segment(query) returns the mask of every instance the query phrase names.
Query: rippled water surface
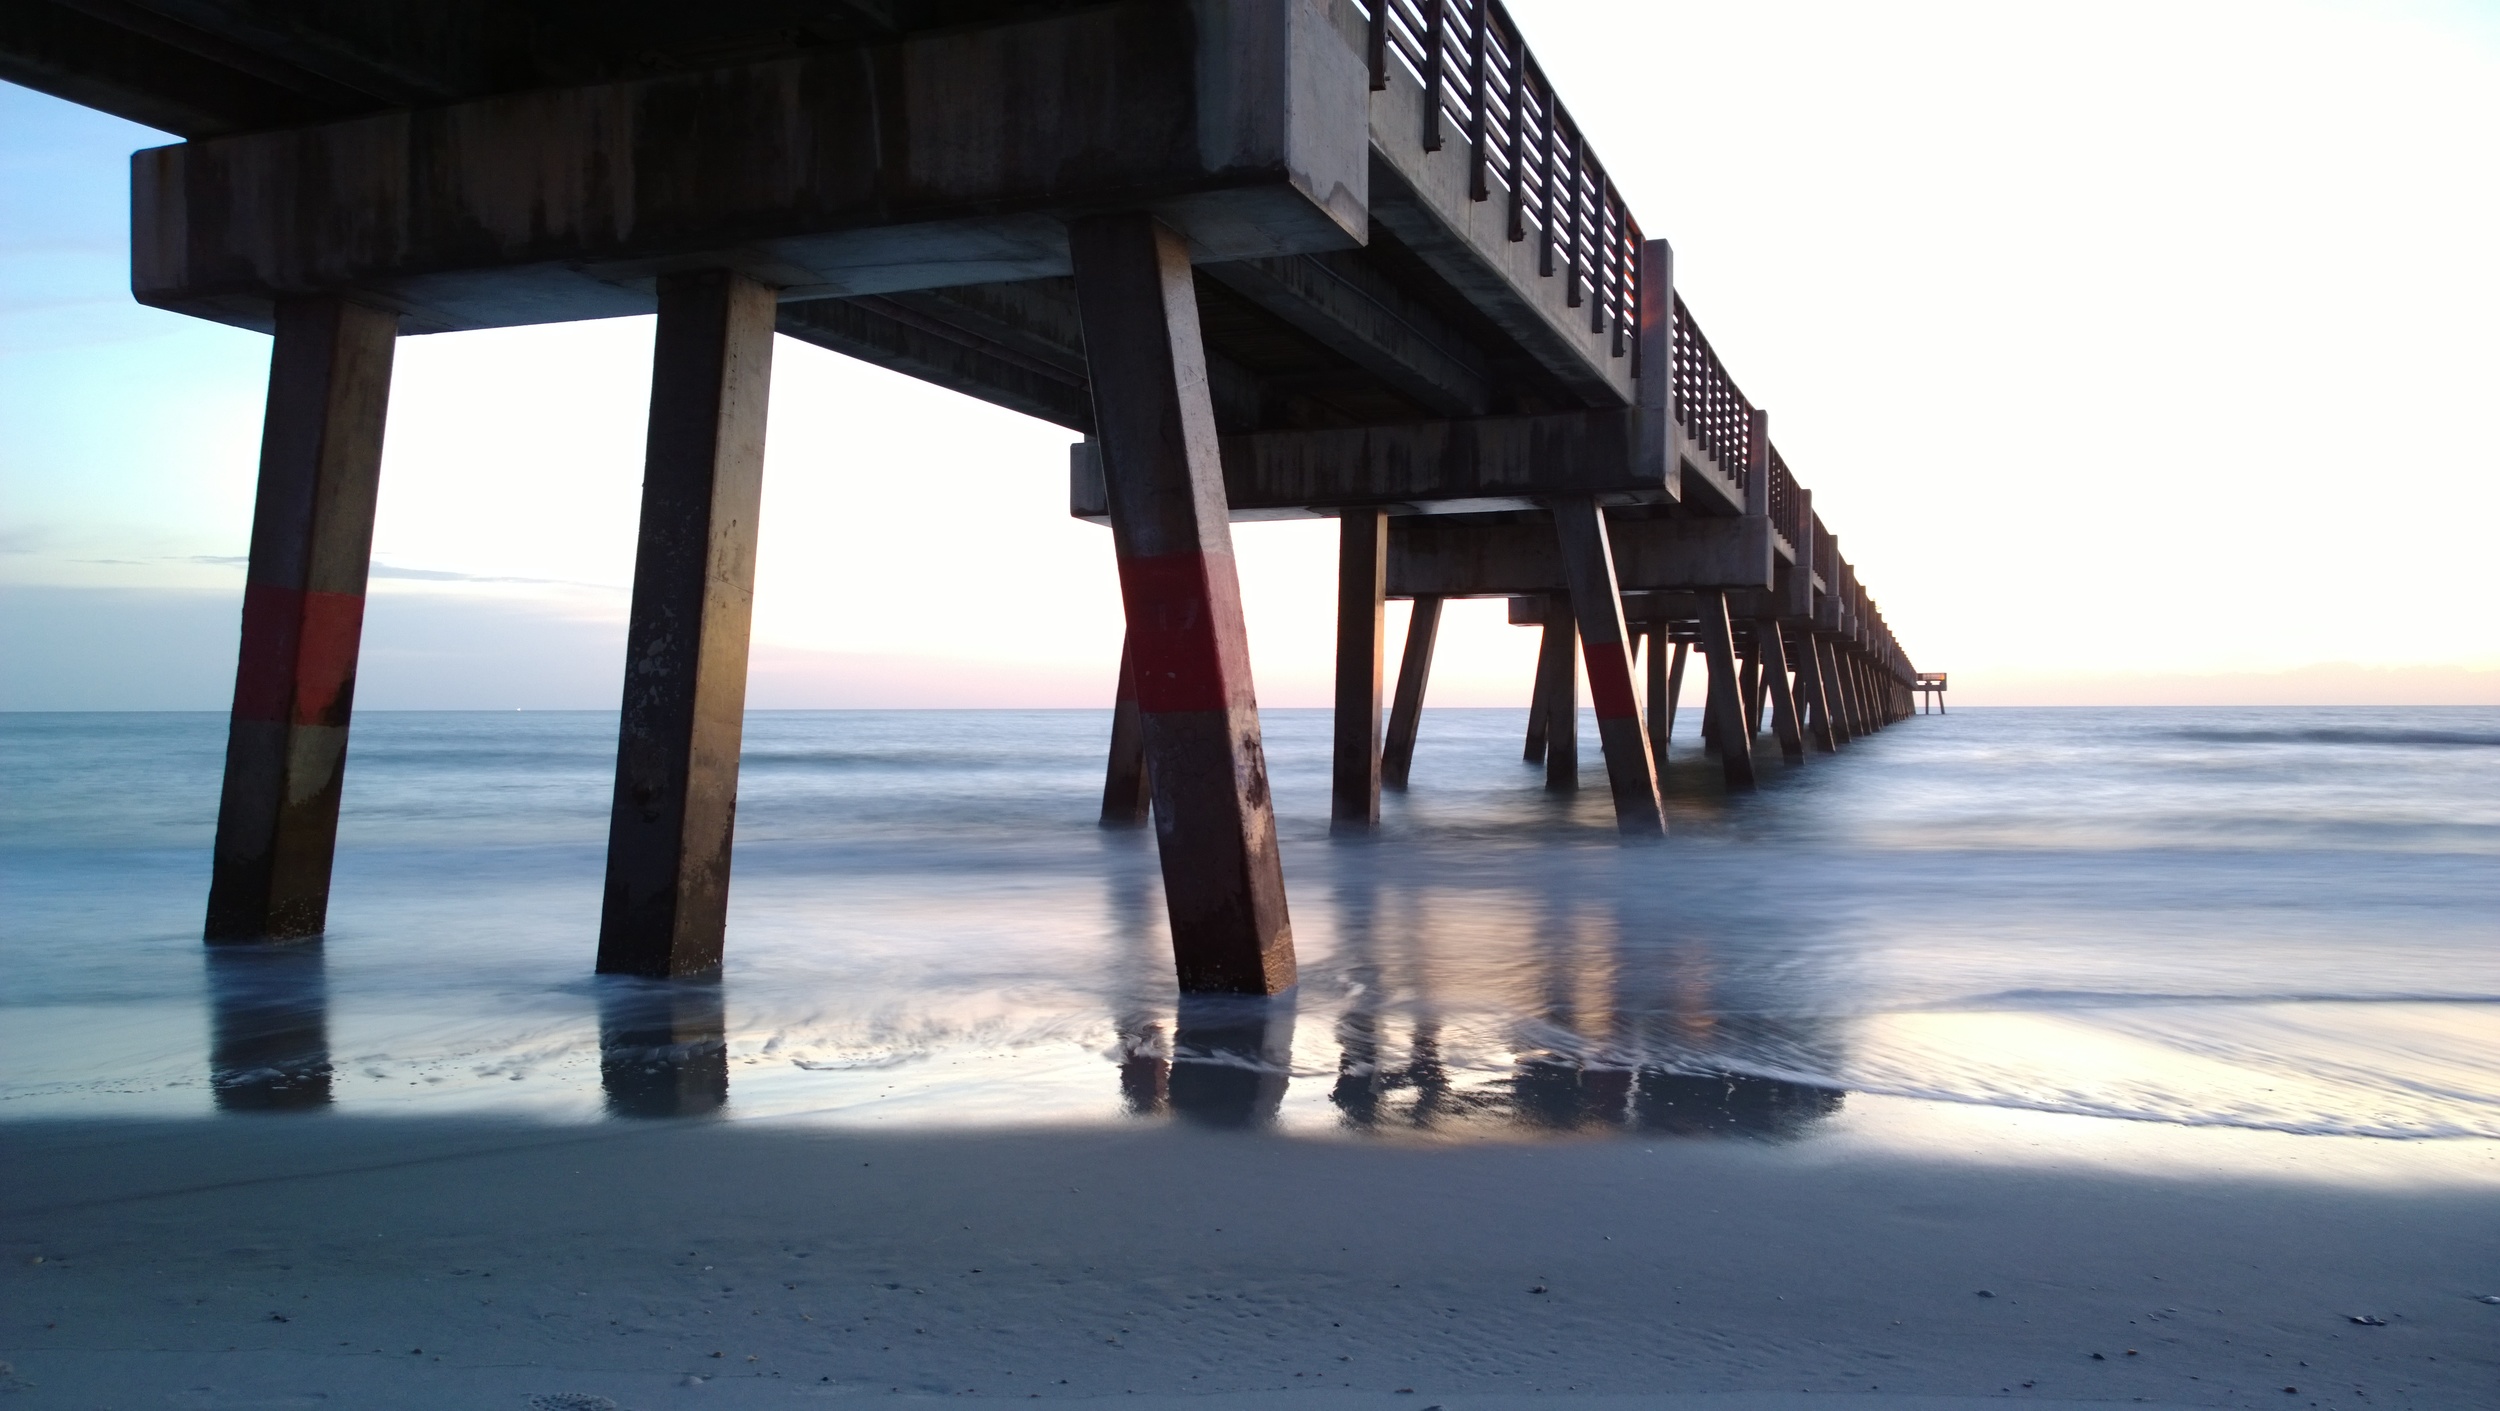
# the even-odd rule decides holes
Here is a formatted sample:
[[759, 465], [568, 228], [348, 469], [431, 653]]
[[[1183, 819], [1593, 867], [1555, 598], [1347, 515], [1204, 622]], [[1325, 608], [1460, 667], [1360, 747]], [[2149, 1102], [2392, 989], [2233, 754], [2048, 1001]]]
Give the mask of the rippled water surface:
[[1316, 1131], [1811, 1134], [1862, 1093], [2188, 1124], [2407, 1138], [2500, 1137], [2500, 710], [1966, 710], [1915, 719], [1796, 771], [1771, 763], [1759, 795], [1727, 799], [1689, 739], [1670, 768], [1672, 835], [1662, 846], [1617, 843], [1588, 722], [1583, 793], [1558, 800], [1519, 758], [1520, 711], [1429, 712], [1409, 794], [1390, 796], [1376, 841], [1328, 838], [1326, 714], [1275, 710], [1265, 716], [1303, 984], [1289, 1004], [1185, 1008], [1173, 993], [1152, 838], [1095, 827], [1106, 716], [1087, 712], [760, 713], [748, 721], [727, 970], [716, 985], [658, 986], [591, 978], [615, 722], [598, 714], [369, 714], [356, 723], [329, 939], [319, 947], [207, 955], [197, 943], [224, 730], [217, 715], [0, 715], [0, 1117], [322, 1106], [366, 1112], [500, 1110], [558, 1117], [718, 1112], [848, 1123], [977, 1124], [1170, 1115]]

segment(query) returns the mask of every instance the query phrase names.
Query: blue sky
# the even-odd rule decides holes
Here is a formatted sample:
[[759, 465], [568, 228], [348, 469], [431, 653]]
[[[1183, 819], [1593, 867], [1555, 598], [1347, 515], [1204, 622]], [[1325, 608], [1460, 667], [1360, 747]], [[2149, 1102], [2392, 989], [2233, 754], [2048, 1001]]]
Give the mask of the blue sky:
[[[2500, 495], [2500, 180], [2500, 5], [2181, 1], [2074, 6], [1514, 0], [1514, 13], [1647, 229], [1676, 243], [1681, 287], [1921, 664], [1949, 668], [1970, 700], [2500, 700], [2500, 638], [2482, 609]], [[161, 135], [0, 84], [0, 708], [217, 708], [228, 692], [267, 345], [262, 337], [136, 307], [126, 296], [127, 154]], [[777, 355], [752, 697], [756, 705], [1098, 703], [1116, 660], [1119, 626], [1106, 534], [1065, 518], [1065, 433], [785, 341]], [[390, 706], [613, 706], [632, 538], [650, 327], [624, 321], [405, 339], [396, 378], [360, 704]], [[1325, 523], [1238, 528], [1262, 699], [1281, 705], [1325, 701], [1334, 537]], [[1435, 700], [1508, 705], [1522, 700], [1533, 646], [1488, 603], [1453, 612]]]

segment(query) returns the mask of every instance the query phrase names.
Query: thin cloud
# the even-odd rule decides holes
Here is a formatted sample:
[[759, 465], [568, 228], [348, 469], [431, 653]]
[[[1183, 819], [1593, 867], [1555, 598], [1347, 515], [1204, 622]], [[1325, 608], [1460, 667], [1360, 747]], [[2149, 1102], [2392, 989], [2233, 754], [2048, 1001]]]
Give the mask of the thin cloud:
[[578, 587], [618, 592], [617, 585], [584, 582], [580, 581], [504, 575], [481, 575], [442, 570], [395, 566], [377, 562], [369, 565], [369, 577], [418, 581], [511, 584]]
[[[375, 561], [368, 566], [368, 578], [431, 582], [447, 582], [579, 587], [607, 591], [623, 591], [619, 585], [523, 576], [471, 574], [455, 571], [393, 565]], [[176, 561], [246, 568], [250, 560], [245, 556], [189, 555]]]

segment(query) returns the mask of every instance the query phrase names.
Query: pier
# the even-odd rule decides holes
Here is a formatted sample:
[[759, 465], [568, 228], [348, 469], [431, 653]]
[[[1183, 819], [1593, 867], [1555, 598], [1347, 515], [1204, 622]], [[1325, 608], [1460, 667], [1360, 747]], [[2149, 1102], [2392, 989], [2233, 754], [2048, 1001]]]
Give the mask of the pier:
[[[1586, 672], [1617, 824], [1631, 838], [1665, 830], [1658, 775], [1690, 650], [1709, 662], [1705, 731], [1731, 788], [1753, 787], [1760, 740], [1806, 766], [1942, 697], [1943, 676], [1921, 676], [1677, 287], [1671, 246], [1643, 229], [1501, 6], [1489, 0], [837, 0], [800, 16], [766, 0], [622, 11], [389, 0], [319, 9], [220, 0], [19, 0], [0, 21], [0, 76], [183, 137], [133, 157], [133, 294], [144, 304], [273, 335], [267, 410], [206, 935], [211, 944], [311, 937], [325, 928], [394, 346], [405, 335], [639, 314], [659, 319], [597, 969], [670, 977], [718, 969], [730, 879], [770, 357], [780, 333], [1066, 427], [1072, 513], [1109, 526], [1127, 620], [1102, 818], [1155, 827], [1180, 987], [1189, 994], [1276, 994], [1297, 974], [1231, 539], [1234, 521], [1320, 516], [1340, 521], [1332, 826], [1354, 835], [1378, 826], [1381, 789], [1408, 787], [1440, 612], [1450, 598], [1499, 597], [1544, 634], [1526, 748], [1557, 790], [1577, 787], [1576, 682]], [[1385, 691], [1388, 599], [1416, 603], [1393, 690]], [[620, 1048], [682, 1017], [617, 1014]]]

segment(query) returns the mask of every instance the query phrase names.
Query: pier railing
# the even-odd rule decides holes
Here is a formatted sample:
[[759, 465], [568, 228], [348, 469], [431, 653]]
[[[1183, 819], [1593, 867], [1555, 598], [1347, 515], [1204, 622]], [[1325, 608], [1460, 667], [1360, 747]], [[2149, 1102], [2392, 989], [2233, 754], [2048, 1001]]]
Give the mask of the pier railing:
[[1769, 517], [1774, 528], [1794, 549], [1805, 550], [1803, 511], [1807, 501], [1774, 443], [1768, 450], [1769, 480], [1768, 495]]
[[1735, 481], [1740, 491], [1747, 489], [1750, 429], [1754, 406], [1735, 384], [1679, 295], [1672, 304], [1673, 389], [1676, 418], [1716, 463], [1719, 470]]
[[[1538, 241], [1540, 275], [1561, 277], [1567, 306], [1588, 308], [1591, 331], [1610, 334], [1614, 355], [1637, 354], [1631, 334], [1640, 304], [1641, 229], [1499, 0], [1356, 0], [1367, 21], [1369, 79], [1375, 92], [1389, 86], [1393, 69], [1405, 71], [1424, 91], [1423, 120], [1415, 139], [1426, 152], [1463, 142], [1469, 161], [1469, 197], [1481, 203], [1502, 194], [1508, 205], [1508, 239]], [[1749, 438], [1754, 407], [1727, 371], [1680, 296], [1671, 299], [1671, 373], [1676, 419], [1749, 503], [1753, 492]], [[1812, 535], [1795, 478], [1774, 446], [1770, 451], [1769, 516], [1789, 544], [1804, 549]]]
[[1491, 200], [1498, 184], [1508, 202], [1508, 239], [1539, 241], [1539, 274], [1563, 277], [1566, 305], [1588, 308], [1591, 332], [1608, 334], [1616, 357], [1634, 351], [1630, 325], [1639, 306], [1640, 231], [1619, 193], [1520, 38], [1519, 29], [1496, 0], [1358, 0], [1368, 22], [1368, 56], [1373, 90], [1387, 87], [1393, 64], [1409, 73], [1425, 91], [1424, 120], [1417, 139], [1425, 151], [1440, 151], [1454, 138], [1468, 145], [1470, 197], [1477, 202]]

